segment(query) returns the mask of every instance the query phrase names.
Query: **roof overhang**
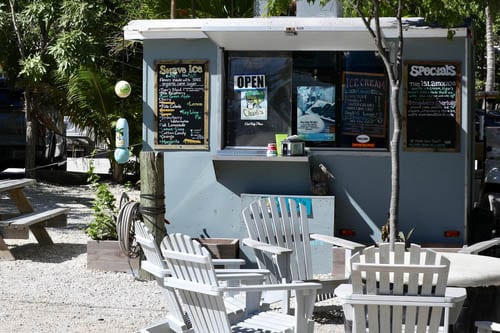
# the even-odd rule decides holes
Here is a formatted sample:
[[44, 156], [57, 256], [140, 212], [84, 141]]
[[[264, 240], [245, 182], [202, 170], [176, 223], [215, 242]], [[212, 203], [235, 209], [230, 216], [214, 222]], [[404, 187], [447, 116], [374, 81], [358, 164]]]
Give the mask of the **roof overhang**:
[[[312, 17], [271, 17], [269, 18], [211, 19], [145, 20], [131, 21], [124, 29], [125, 40], [171, 39], [210, 39], [218, 46], [227, 50], [357, 50], [375, 50], [373, 39], [360, 18]], [[434, 28], [419, 25], [422, 20], [417, 18], [405, 19], [403, 26], [403, 37], [408, 38], [447, 38], [449, 29], [441, 28]], [[380, 22], [383, 33], [386, 38], [397, 38], [398, 34], [397, 20], [393, 18], [381, 18]], [[455, 28], [454, 37], [465, 37], [467, 33], [467, 28]]]

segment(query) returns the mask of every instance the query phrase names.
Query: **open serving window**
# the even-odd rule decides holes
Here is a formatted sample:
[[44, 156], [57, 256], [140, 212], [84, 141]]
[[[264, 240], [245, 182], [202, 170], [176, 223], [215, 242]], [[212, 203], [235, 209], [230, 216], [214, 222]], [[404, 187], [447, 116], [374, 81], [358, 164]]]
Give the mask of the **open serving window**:
[[304, 51], [226, 51], [226, 91], [224, 148], [264, 148], [270, 142], [274, 142], [276, 134], [297, 135], [305, 141], [308, 147], [344, 148], [357, 149], [388, 149], [388, 129], [387, 81], [381, 61], [373, 51], [320, 51], [316, 52]]

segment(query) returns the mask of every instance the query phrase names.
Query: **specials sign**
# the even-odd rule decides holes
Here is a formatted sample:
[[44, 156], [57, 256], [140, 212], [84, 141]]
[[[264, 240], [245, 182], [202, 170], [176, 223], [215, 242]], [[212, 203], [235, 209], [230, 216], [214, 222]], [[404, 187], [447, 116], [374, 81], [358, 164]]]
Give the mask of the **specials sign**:
[[461, 64], [454, 62], [430, 62], [408, 61], [404, 63], [404, 119], [403, 138], [405, 150], [440, 151], [459, 151], [460, 143], [460, 128], [461, 116], [460, 107], [461, 85]]

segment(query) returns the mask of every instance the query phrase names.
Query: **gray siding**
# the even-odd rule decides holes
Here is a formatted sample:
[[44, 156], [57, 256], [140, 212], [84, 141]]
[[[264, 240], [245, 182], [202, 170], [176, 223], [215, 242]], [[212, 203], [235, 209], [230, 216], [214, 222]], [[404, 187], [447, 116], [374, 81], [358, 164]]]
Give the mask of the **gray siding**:
[[[165, 173], [166, 217], [171, 223], [167, 232], [182, 232], [194, 236], [228, 237], [241, 238], [245, 237], [240, 231], [241, 193], [277, 193], [303, 195], [310, 194], [307, 164], [256, 162], [237, 162], [219, 161], [214, 163], [212, 157], [216, 155], [220, 145], [222, 115], [221, 86], [222, 59], [216, 46], [207, 39], [189, 41], [179, 40], [144, 40], [144, 150], [153, 149], [154, 131], [153, 115], [154, 77], [153, 66], [155, 60], [178, 59], [208, 59], [210, 70], [210, 151], [165, 151]], [[469, 185], [472, 163], [469, 158], [471, 137], [470, 124], [469, 95], [473, 96], [469, 89], [472, 85], [467, 76], [472, 71], [466, 59], [469, 43], [462, 38], [430, 40], [413, 39], [405, 41], [405, 55], [408, 60], [458, 61], [462, 63], [462, 87], [461, 110], [462, 116], [460, 153], [413, 152], [401, 151], [401, 185], [400, 230], [406, 232], [412, 228], [416, 228], [411, 241], [422, 243], [463, 243], [467, 213], [470, 206]], [[355, 240], [370, 243], [378, 239], [381, 226], [386, 222], [390, 195], [390, 154], [386, 152], [356, 152], [315, 150], [311, 152], [310, 167], [315, 166], [319, 163], [324, 163], [337, 178], [330, 183], [330, 195], [336, 196], [335, 219], [335, 229], [347, 228], [356, 230]], [[446, 239], [442, 236], [445, 230], [458, 230], [462, 233], [460, 239]], [[283, 170], [288, 170], [288, 176], [284, 176]], [[333, 223], [326, 220], [320, 223]]]

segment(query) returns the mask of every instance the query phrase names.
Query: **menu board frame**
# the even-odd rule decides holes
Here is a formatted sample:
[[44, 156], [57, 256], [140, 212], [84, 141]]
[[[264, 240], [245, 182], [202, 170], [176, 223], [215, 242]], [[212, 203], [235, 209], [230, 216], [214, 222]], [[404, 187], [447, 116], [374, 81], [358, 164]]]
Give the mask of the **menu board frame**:
[[[378, 73], [355, 71], [344, 71], [342, 75], [343, 90], [342, 95], [341, 124], [341, 128], [340, 132], [344, 139], [349, 137], [350, 144], [352, 148], [364, 148], [368, 149], [379, 148], [386, 148], [385, 143], [382, 147], [380, 142], [385, 142], [387, 135], [388, 109], [387, 82], [387, 76], [383, 73]], [[367, 114], [372, 115], [372, 117], [367, 117]]]
[[[461, 63], [456, 61], [417, 61], [409, 60], [404, 62], [403, 81], [403, 147], [405, 151], [460, 152], [461, 111]], [[450, 87], [450, 82], [455, 82], [454, 90], [455, 100], [451, 99], [450, 95], [451, 89], [445, 89], [441, 94], [425, 96], [426, 92], [419, 92], [424, 82], [428, 87]], [[409, 75], [413, 65], [420, 67], [413, 69], [423, 76], [417, 78], [416, 74], [412, 75], [413, 82], [418, 82], [413, 85], [409, 83]], [[420, 136], [416, 136], [412, 126], [416, 127], [417, 122]], [[440, 138], [435, 137], [437, 130], [441, 134]], [[410, 99], [415, 96], [414, 106]], [[414, 108], [410, 115], [409, 108]], [[420, 141], [413, 143], [409, 141]], [[427, 115], [421, 113], [429, 113]]]
[[[155, 61], [154, 68], [155, 77], [154, 86], [154, 105], [155, 127], [154, 148], [161, 149], [184, 150], [209, 150], [209, 66], [209, 61], [205, 59], [197, 59], [195, 60], [159, 60]], [[175, 121], [175, 125], [179, 127], [179, 131], [170, 135], [172, 143], [164, 143], [159, 139], [162, 134], [162, 130], [160, 125], [163, 121], [169, 124], [169, 118], [174, 118], [170, 122]], [[200, 99], [199, 95], [195, 103], [189, 104], [189, 110], [186, 110], [186, 103], [193, 101], [185, 96], [195, 89], [195, 93], [204, 94]], [[170, 78], [179, 78], [180, 83], [173, 93], [171, 88], [175, 85]], [[164, 104], [170, 104], [174, 105], [167, 111], [161, 106]], [[198, 75], [198, 81], [203, 81], [196, 83], [188, 80], [192, 80]], [[197, 125], [195, 129], [191, 127], [195, 121]], [[196, 134], [192, 137], [187, 131]], [[162, 75], [164, 76], [162, 82], [160, 80]], [[180, 98], [179, 103], [175, 100]], [[168, 74], [168, 78], [164, 77]]]

